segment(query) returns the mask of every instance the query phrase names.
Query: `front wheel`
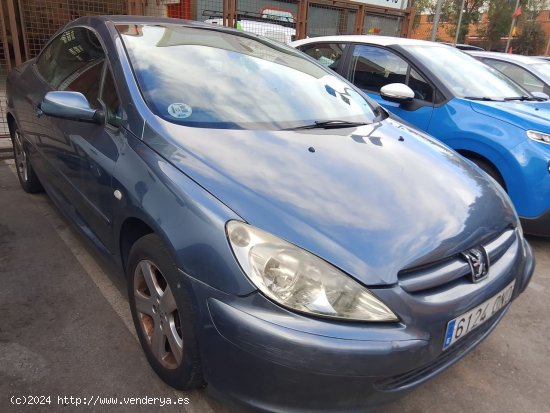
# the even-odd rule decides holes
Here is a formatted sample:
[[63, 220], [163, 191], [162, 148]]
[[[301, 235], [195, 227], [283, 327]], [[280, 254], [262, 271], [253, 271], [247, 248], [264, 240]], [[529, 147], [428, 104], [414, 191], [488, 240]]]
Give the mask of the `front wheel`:
[[31, 193], [35, 193], [42, 192], [43, 190], [42, 186], [31, 165], [27, 150], [24, 144], [23, 136], [17, 127], [11, 131], [11, 136], [16, 167], [20, 184], [24, 191]]
[[170, 255], [157, 235], [151, 233], [141, 238], [132, 246], [128, 261], [128, 294], [133, 319], [141, 345], [152, 368], [162, 380], [173, 387], [180, 389], [189, 389], [199, 387], [203, 381], [195, 325], [195, 308], [183, 279]]

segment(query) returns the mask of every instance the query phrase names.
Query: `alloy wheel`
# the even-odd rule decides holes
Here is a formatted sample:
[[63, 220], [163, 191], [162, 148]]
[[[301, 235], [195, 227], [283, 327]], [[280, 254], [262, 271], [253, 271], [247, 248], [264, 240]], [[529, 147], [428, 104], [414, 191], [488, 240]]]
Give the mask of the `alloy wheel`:
[[165, 368], [176, 369], [181, 364], [183, 357], [183, 338], [181, 328], [181, 324], [176, 301], [170, 286], [157, 266], [149, 260], [142, 260], [137, 265], [134, 274], [134, 296], [136, 310], [140, 326], [154, 356]]

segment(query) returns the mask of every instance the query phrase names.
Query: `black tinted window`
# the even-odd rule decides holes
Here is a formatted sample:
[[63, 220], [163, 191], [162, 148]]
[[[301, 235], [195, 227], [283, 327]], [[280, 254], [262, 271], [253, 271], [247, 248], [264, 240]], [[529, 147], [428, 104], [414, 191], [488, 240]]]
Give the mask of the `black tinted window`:
[[389, 50], [378, 47], [360, 45], [355, 47], [350, 68], [349, 78], [356, 85], [362, 89], [378, 93], [383, 86], [393, 83], [401, 83], [406, 84], [415, 92], [415, 99], [431, 102], [434, 102], [434, 88], [414, 69], [403, 59]]
[[72, 74], [59, 85], [57, 89], [62, 90], [74, 91], [82, 93], [88, 100], [91, 106], [98, 108], [101, 106], [98, 103], [99, 92], [103, 67], [103, 60], [101, 59], [100, 61], [87, 65], [79, 70]]
[[268, 40], [208, 29], [188, 27], [176, 25], [156, 26], [143, 25], [138, 27], [118, 26], [141, 90], [148, 105], [154, 113], [168, 121], [188, 126], [212, 128], [255, 129], [285, 129], [333, 119], [358, 122], [372, 122], [375, 116], [371, 104], [349, 84], [292, 48]]
[[317, 60], [319, 63], [336, 71], [342, 57], [345, 46], [345, 44], [338, 44], [324, 43], [322, 44], [310, 44], [300, 47], [300, 50]]
[[415, 70], [411, 68], [408, 81], [408, 86], [414, 91], [416, 99], [432, 102], [434, 99], [434, 90], [432, 86]]
[[[104, 58], [104, 53], [100, 44], [94, 33], [89, 30], [84, 28], [76, 27], [67, 30], [55, 38], [46, 48], [40, 56], [37, 62], [37, 66], [38, 70], [45, 80], [55, 89], [63, 88], [71, 90], [71, 85], [77, 78], [86, 73], [90, 76], [96, 74], [97, 66]], [[78, 87], [76, 82], [74, 88]]]
[[383, 86], [393, 83], [406, 83], [408, 69], [409, 65], [401, 58], [388, 50], [376, 47], [361, 45], [355, 47], [350, 68], [349, 78], [354, 84], [360, 88], [378, 93]]

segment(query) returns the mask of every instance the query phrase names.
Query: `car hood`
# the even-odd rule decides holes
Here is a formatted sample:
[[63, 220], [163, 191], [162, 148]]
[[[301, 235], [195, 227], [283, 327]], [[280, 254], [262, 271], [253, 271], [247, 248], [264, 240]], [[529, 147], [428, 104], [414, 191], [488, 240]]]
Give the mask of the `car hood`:
[[291, 131], [254, 131], [189, 128], [162, 121], [143, 134], [145, 142], [252, 225], [262, 228], [323, 258], [367, 285], [385, 285], [397, 283], [397, 271], [442, 259], [474, 246], [484, 239], [492, 237], [518, 221], [507, 197], [485, 174], [442, 144], [392, 119], [387, 119], [381, 122], [356, 128]]
[[526, 102], [518, 101], [493, 102], [487, 101], [469, 101], [473, 110], [479, 113], [514, 125], [526, 130], [532, 129], [543, 132], [550, 133], [550, 101], [536, 102], [524, 101]]

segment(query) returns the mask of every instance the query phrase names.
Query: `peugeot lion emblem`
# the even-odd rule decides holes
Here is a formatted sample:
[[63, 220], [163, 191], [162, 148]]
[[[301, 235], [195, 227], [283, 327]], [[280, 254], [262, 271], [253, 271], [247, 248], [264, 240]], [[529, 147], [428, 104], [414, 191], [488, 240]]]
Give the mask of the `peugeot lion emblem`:
[[480, 247], [473, 248], [460, 254], [468, 263], [470, 268], [471, 278], [472, 282], [476, 283], [486, 278], [488, 274], [489, 268], [489, 259], [487, 253], [483, 247], [479, 246]]

